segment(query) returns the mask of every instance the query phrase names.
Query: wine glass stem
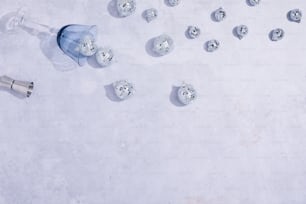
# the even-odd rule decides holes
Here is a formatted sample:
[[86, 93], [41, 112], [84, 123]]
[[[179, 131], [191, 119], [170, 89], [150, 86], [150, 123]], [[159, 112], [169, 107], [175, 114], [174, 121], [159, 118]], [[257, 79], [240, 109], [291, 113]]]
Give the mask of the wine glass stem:
[[37, 23], [31, 20], [24, 18], [22, 20], [21, 27], [24, 28], [30, 29], [38, 33], [56, 33], [59, 31], [56, 29], [43, 24]]

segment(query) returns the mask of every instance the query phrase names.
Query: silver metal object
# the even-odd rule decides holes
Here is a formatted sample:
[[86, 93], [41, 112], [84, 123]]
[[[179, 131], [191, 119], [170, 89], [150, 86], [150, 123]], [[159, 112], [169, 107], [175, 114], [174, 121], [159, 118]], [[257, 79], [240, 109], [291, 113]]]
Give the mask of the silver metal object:
[[147, 22], [150, 22], [158, 17], [158, 10], [154, 8], [150, 8], [152, 9], [148, 9], [144, 11], [144, 16]]
[[176, 6], [180, 4], [181, 0], [168, 0], [168, 4], [171, 6]]
[[199, 37], [200, 36], [201, 32], [200, 28], [199, 28], [195, 26], [189, 26], [187, 32], [189, 38], [194, 39]]
[[134, 85], [126, 80], [119, 80], [121, 81], [114, 82], [113, 85], [114, 90], [117, 97], [121, 100], [125, 100], [129, 98], [134, 95], [135, 92]]
[[112, 61], [113, 63], [114, 56], [113, 51], [109, 48], [102, 48], [102, 47], [98, 49], [95, 55], [97, 63], [101, 66], [104, 67], [111, 65]]
[[164, 34], [155, 38], [153, 42], [153, 51], [160, 56], [163, 56], [171, 52], [174, 48], [174, 43], [171, 37], [165, 34]]
[[240, 25], [236, 27], [235, 31], [237, 35], [238, 38], [241, 39], [245, 37], [248, 33], [248, 27], [245, 25]]
[[283, 38], [285, 34], [284, 30], [280, 28], [279, 28], [272, 30], [270, 33], [270, 39], [273, 41], [278, 41], [282, 39], [283, 39]]
[[136, 1], [134, 0], [117, 0], [117, 9], [119, 16], [124, 17], [126, 17], [134, 13], [136, 9]]
[[192, 85], [188, 84], [183, 84], [178, 90], [178, 100], [184, 105], [188, 105], [190, 104], [197, 99], [197, 93], [195, 89], [194, 89]]
[[261, 3], [259, 2], [262, 0], [248, 0], [249, 4], [252, 6], [256, 6]]
[[10, 90], [22, 96], [26, 97], [30, 97], [30, 96], [32, 93], [34, 87], [34, 83], [32, 82], [23, 81], [15, 80], [7, 76], [1, 76], [0, 79], [0, 87]]
[[222, 21], [226, 18], [227, 14], [226, 16], [226, 11], [221, 7], [215, 11], [214, 12], [213, 17], [214, 15], [214, 19], [218, 22]]
[[207, 41], [206, 44], [206, 49], [208, 52], [212, 52], [216, 51], [219, 47], [220, 45], [219, 41], [218, 41], [214, 39], [214, 40]]
[[300, 23], [302, 18], [302, 11], [299, 9], [294, 9], [290, 11], [289, 12], [289, 16], [288, 16], [290, 21], [291, 21], [295, 22]]

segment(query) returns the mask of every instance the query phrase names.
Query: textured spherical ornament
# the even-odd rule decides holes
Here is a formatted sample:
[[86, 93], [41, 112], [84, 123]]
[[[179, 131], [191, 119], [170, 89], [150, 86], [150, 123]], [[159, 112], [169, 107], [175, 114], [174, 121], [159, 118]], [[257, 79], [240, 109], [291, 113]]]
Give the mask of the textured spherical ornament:
[[236, 33], [239, 39], [241, 39], [245, 37], [248, 33], [248, 27], [245, 25], [239, 25], [241, 26], [237, 26], [235, 30], [236, 30]]
[[199, 37], [200, 36], [201, 32], [200, 28], [199, 28], [195, 26], [189, 26], [187, 32], [189, 38], [194, 39]]
[[91, 56], [95, 54], [97, 50], [97, 47], [93, 38], [91, 37], [93, 36], [88, 35], [86, 36], [80, 40], [80, 43], [78, 49], [79, 47], [79, 52], [84, 56]]
[[114, 55], [111, 49], [107, 48], [99, 48], [96, 53], [95, 55], [97, 63], [101, 66], [104, 67], [108, 66], [113, 62], [114, 56]]
[[195, 89], [194, 89], [192, 85], [188, 84], [185, 84], [181, 86], [178, 90], [178, 100], [184, 105], [188, 105], [194, 101], [195, 101], [197, 97], [197, 93]]
[[178, 4], [182, 1], [180, 0], [168, 0], [168, 4], [171, 6], [175, 6], [180, 5]]
[[144, 11], [144, 16], [147, 22], [150, 22], [158, 17], [158, 13], [157, 9], [153, 8], [149, 9], [148, 9]]
[[291, 21], [295, 22], [300, 23], [302, 18], [302, 11], [298, 9], [294, 9], [290, 11], [289, 12], [289, 17], [290, 21]]
[[162, 56], [163, 56], [171, 52], [174, 48], [174, 43], [171, 37], [165, 34], [164, 34], [155, 38], [153, 42], [153, 50], [157, 55]]
[[226, 11], [221, 7], [215, 11], [214, 12], [214, 19], [218, 22], [223, 21], [226, 17]]
[[282, 39], [283, 39], [283, 38], [285, 34], [284, 30], [280, 28], [279, 28], [272, 30], [270, 34], [270, 39], [273, 41], [278, 41]]
[[114, 90], [117, 97], [121, 100], [125, 100], [132, 96], [135, 92], [134, 85], [126, 80], [119, 80], [121, 81], [114, 82], [113, 85]]
[[248, 0], [250, 5], [253, 6], [257, 6], [259, 4], [261, 0]]
[[134, 0], [117, 0], [117, 9], [118, 13], [121, 17], [125, 17], [130, 15], [134, 13], [136, 9], [136, 1]]
[[211, 40], [207, 42], [206, 45], [206, 49], [208, 52], [212, 52], [216, 51], [219, 47], [220, 45], [219, 41], [215, 40]]

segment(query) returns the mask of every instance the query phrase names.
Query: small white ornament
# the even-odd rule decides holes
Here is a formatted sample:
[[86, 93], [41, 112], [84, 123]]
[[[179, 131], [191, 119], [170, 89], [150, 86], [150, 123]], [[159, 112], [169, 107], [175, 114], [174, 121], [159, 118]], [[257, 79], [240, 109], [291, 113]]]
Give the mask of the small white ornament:
[[136, 1], [134, 0], [117, 0], [117, 8], [118, 14], [122, 17], [126, 17], [134, 13], [136, 9]]
[[78, 49], [79, 47], [79, 51], [83, 56], [87, 56], [85, 57], [91, 56], [95, 54], [97, 50], [97, 47], [94, 40], [91, 35], [87, 35], [85, 36], [80, 41], [80, 43]]
[[218, 41], [214, 39], [212, 40], [211, 40], [207, 42], [206, 43], [206, 49], [208, 52], [212, 52], [216, 51], [219, 47], [220, 45], [219, 41]]
[[237, 26], [235, 30], [236, 30], [236, 33], [239, 39], [241, 39], [245, 37], [248, 33], [248, 27], [245, 25], [239, 25], [241, 26]]
[[96, 53], [95, 55], [97, 63], [101, 66], [104, 67], [111, 65], [112, 61], [113, 63], [114, 56], [113, 51], [111, 49], [107, 48], [99, 48]]
[[189, 26], [187, 31], [188, 35], [189, 38], [194, 39], [199, 37], [201, 33], [201, 32], [200, 28], [199, 28], [195, 26]]
[[294, 9], [290, 11], [289, 12], [289, 17], [290, 21], [300, 23], [302, 18], [302, 11], [298, 9]]
[[178, 93], [178, 100], [184, 105], [188, 105], [190, 104], [197, 99], [197, 93], [195, 89], [194, 89], [192, 85], [188, 84], [183, 84], [178, 90], [177, 95]]
[[280, 28], [279, 28], [272, 30], [270, 34], [270, 37], [272, 41], [278, 41], [282, 39], [283, 39], [283, 38], [285, 34], [284, 30]]
[[160, 56], [163, 56], [170, 53], [174, 48], [174, 43], [171, 37], [165, 34], [164, 34], [155, 38], [153, 42], [153, 51]]
[[152, 8], [150, 9], [148, 9], [144, 11], [144, 16], [147, 22], [150, 22], [158, 17], [158, 11], [156, 9]]
[[121, 81], [114, 82], [113, 85], [114, 90], [117, 97], [121, 100], [125, 100], [129, 98], [134, 95], [135, 91], [133, 84], [129, 82], [126, 80], [119, 80]]
[[214, 12], [214, 17], [217, 22], [223, 21], [226, 17], [227, 15], [226, 16], [226, 11], [221, 7], [215, 11]]
[[250, 5], [252, 6], [256, 6], [259, 5], [261, 0], [248, 0]]
[[179, 5], [181, 1], [182, 0], [168, 0], [168, 4], [173, 7]]

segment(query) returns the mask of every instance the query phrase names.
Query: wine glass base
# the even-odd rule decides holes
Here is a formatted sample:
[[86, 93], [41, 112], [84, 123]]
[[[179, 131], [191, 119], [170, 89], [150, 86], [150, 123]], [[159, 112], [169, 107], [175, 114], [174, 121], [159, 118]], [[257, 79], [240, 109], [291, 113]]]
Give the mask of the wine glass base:
[[14, 32], [23, 25], [25, 20], [25, 16], [27, 12], [27, 9], [25, 8], [21, 8], [13, 14], [7, 21], [5, 28], [6, 32], [10, 33]]

